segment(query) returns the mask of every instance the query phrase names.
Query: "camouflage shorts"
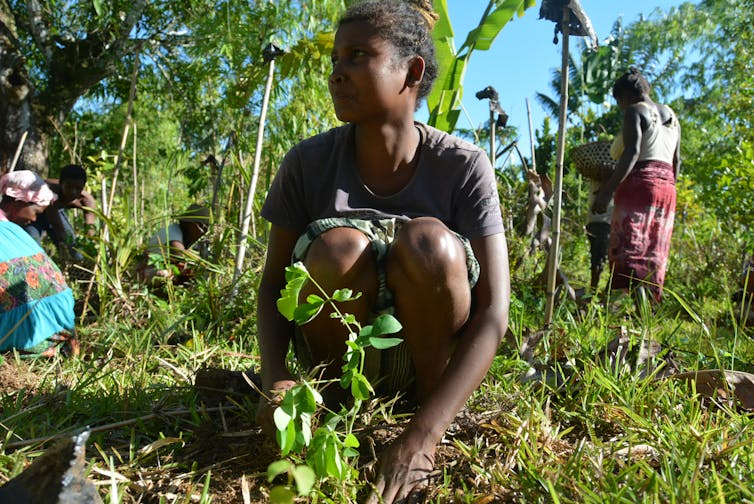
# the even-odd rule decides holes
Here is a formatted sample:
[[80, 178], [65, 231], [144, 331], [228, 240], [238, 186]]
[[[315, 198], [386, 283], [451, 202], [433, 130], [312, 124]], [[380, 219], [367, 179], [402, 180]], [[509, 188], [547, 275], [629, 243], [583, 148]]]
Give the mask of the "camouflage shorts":
[[[320, 235], [329, 230], [340, 227], [354, 228], [365, 234], [371, 243], [377, 265], [378, 279], [378, 290], [376, 304], [374, 310], [376, 314], [393, 312], [393, 294], [387, 289], [385, 263], [389, 248], [401, 226], [402, 222], [395, 219], [388, 219], [370, 220], [346, 218], [327, 218], [312, 222], [298, 240], [293, 251], [293, 262], [303, 260], [312, 242]], [[479, 264], [475, 257], [469, 241], [465, 236], [455, 233], [465, 249], [469, 285], [472, 289], [477, 283], [479, 276]]]
[[[386, 268], [386, 258], [391, 244], [401, 226], [402, 222], [395, 219], [368, 220], [347, 218], [327, 218], [312, 222], [298, 240], [294, 248], [292, 262], [303, 260], [310, 246], [317, 237], [328, 230], [340, 227], [354, 228], [362, 232], [370, 241], [377, 265], [378, 283], [378, 291], [372, 317], [385, 313], [394, 314], [394, 295], [387, 287]], [[367, 349], [366, 375], [372, 384], [377, 384], [377, 392], [383, 394], [407, 391], [413, 382], [415, 373], [409, 353], [404, 342], [397, 346], [380, 352], [371, 348]], [[478, 281], [480, 269], [468, 239], [460, 234], [455, 233], [465, 249], [469, 285], [472, 289]], [[311, 367], [311, 353], [306, 346], [305, 339], [298, 334], [295, 341], [297, 355], [306, 367]]]

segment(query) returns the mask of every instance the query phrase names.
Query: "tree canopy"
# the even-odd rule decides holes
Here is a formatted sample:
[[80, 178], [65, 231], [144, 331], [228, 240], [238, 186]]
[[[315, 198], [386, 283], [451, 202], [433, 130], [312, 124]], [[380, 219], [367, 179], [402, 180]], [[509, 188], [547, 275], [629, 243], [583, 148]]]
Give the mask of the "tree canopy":
[[[286, 124], [285, 134], [300, 135], [307, 123], [330, 119], [313, 114], [295, 98], [306, 92], [309, 106], [322, 97], [322, 67], [328, 63], [327, 36], [322, 36], [343, 6], [341, 1], [315, 1], [305, 3], [248, 2], [237, 0], [174, 2], [166, 1], [76, 2], [4, 1], [0, 2], [0, 67], [2, 71], [0, 102], [4, 131], [0, 149], [6, 169], [24, 131], [29, 132], [19, 165], [46, 173], [47, 153], [51, 138], [69, 143], [63, 147], [70, 150], [74, 142], [71, 124], [88, 113], [100, 116], [128, 102], [132, 79], [137, 79], [135, 115], [164, 114], [179, 124], [181, 148], [196, 152], [218, 150], [231, 131], [237, 131], [240, 142], [251, 136], [252, 124], [267, 73], [261, 49], [271, 42], [288, 51], [279, 61], [280, 70], [275, 88], [276, 110], [285, 110], [299, 120]], [[79, 152], [68, 152], [75, 159], [92, 154], [78, 142]]]

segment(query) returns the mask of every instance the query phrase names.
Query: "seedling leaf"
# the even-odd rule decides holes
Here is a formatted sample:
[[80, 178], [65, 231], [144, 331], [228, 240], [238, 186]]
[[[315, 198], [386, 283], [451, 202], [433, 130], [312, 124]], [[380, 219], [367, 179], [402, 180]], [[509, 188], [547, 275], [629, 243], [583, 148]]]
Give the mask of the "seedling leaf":
[[355, 399], [366, 400], [369, 398], [370, 392], [373, 392], [373, 389], [371, 385], [363, 374], [354, 371], [353, 377], [351, 383], [351, 393]]
[[270, 491], [270, 502], [274, 504], [292, 504], [296, 496], [294, 492], [288, 488], [283, 486], [275, 486]]
[[372, 336], [379, 336], [387, 334], [393, 334], [399, 332], [402, 328], [402, 326], [396, 318], [389, 314], [382, 314], [377, 317], [372, 325]]
[[288, 460], [283, 459], [273, 462], [268, 466], [267, 473], [268, 482], [273, 482], [274, 478], [281, 474], [285, 473], [289, 471], [292, 465], [292, 463]]
[[294, 319], [298, 325], [303, 325], [309, 322], [317, 316], [323, 307], [323, 303], [304, 303], [295, 307], [293, 314], [293, 321]]
[[334, 292], [332, 296], [333, 300], [339, 302], [343, 302], [348, 301], [353, 299], [353, 290], [345, 288], [343, 289], [339, 289]]
[[305, 465], [297, 465], [293, 472], [293, 475], [299, 495], [301, 496], [308, 495], [311, 491], [316, 481], [316, 474], [311, 468]]
[[359, 442], [355, 435], [354, 435], [350, 433], [345, 436], [344, 442], [344, 446], [351, 448], [356, 448], [359, 446]]
[[402, 342], [402, 338], [392, 338], [374, 337], [369, 338], [369, 342], [373, 347], [377, 349], [382, 350], [393, 347], [398, 345]]

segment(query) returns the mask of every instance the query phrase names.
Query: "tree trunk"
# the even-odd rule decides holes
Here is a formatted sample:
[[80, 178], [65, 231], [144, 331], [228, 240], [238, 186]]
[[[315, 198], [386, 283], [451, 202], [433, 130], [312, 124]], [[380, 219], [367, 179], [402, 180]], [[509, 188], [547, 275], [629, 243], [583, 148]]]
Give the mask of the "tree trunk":
[[8, 171], [16, 150], [24, 132], [29, 132], [15, 169], [29, 169], [45, 174], [47, 165], [47, 137], [38, 131], [36, 114], [32, 103], [35, 89], [28, 77], [27, 71], [24, 65], [25, 59], [17, 50], [13, 41], [15, 37], [8, 25], [4, 23], [0, 26], [0, 174]]
[[[128, 4], [128, 9], [110, 24], [94, 28], [77, 38], [56, 38], [54, 30], [49, 29], [41, 3], [30, 0], [25, 8], [20, 5], [13, 7], [5, 0], [0, 0], [0, 173], [7, 171], [24, 132], [29, 132], [15, 169], [31, 169], [46, 176], [49, 140], [66, 119], [78, 100], [102, 80], [115, 74], [117, 64], [141, 43], [130, 38], [132, 30], [144, 11], [146, 0], [134, 0]], [[27, 59], [19, 39], [32, 39], [44, 60], [39, 78], [40, 82], [35, 84], [30, 77]], [[16, 26], [15, 19], [30, 20], [23, 26]], [[18, 34], [25, 29], [23, 37]]]

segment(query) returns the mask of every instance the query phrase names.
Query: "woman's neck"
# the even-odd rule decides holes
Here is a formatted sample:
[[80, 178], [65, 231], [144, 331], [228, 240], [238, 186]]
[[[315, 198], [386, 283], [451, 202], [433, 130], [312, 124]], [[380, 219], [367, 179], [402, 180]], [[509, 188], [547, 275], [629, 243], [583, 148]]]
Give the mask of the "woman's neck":
[[394, 172], [411, 163], [415, 156], [420, 139], [419, 133], [413, 121], [403, 123], [377, 126], [373, 127], [358, 124], [355, 129], [355, 146], [357, 162], [362, 169], [372, 170], [371, 165], [385, 173]]
[[411, 123], [402, 123], [396, 126], [388, 125], [372, 128], [357, 124], [355, 132], [355, 157], [360, 176], [369, 189], [380, 195], [388, 195], [396, 193], [406, 185], [412, 178], [418, 162], [418, 155], [421, 136], [412, 119]]
[[650, 105], [654, 104], [654, 103], [650, 96], [646, 94], [642, 94], [636, 99], [635, 103], [644, 103]]

